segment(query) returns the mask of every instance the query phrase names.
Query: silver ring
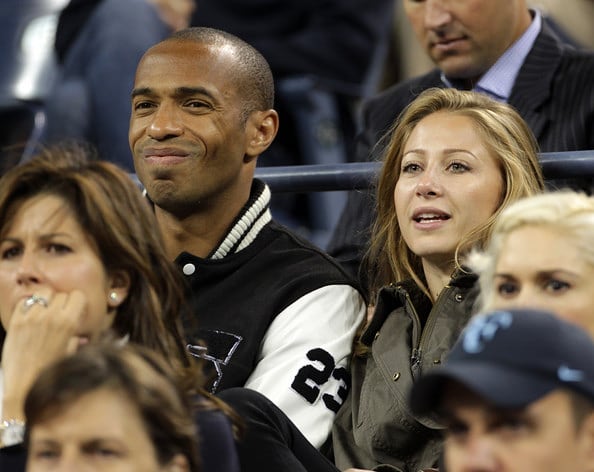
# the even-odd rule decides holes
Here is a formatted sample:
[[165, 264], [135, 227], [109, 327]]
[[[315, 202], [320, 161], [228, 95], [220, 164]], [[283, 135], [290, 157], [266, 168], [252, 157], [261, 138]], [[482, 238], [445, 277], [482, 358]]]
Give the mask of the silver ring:
[[33, 305], [38, 304], [44, 307], [48, 307], [48, 301], [46, 298], [39, 296], [35, 295], [33, 295], [24, 300], [24, 305], [25, 311], [26, 311], [32, 307]]

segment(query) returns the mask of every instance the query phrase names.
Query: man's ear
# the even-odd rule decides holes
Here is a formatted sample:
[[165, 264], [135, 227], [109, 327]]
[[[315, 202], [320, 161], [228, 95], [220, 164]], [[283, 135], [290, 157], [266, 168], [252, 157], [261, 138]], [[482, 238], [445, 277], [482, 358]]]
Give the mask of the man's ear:
[[245, 157], [246, 162], [253, 160], [265, 151], [270, 145], [274, 139], [277, 133], [279, 125], [279, 120], [278, 113], [273, 109], [262, 111], [256, 111], [251, 113], [247, 121], [246, 126], [247, 139], [248, 139]]
[[168, 472], [190, 472], [189, 464], [187, 459], [184, 455], [180, 454], [176, 454], [171, 460], [164, 468]]
[[107, 298], [108, 300], [108, 306], [111, 308], [116, 308], [126, 300], [130, 289], [131, 281], [130, 276], [126, 271], [118, 270], [111, 274], [110, 277], [109, 289]]

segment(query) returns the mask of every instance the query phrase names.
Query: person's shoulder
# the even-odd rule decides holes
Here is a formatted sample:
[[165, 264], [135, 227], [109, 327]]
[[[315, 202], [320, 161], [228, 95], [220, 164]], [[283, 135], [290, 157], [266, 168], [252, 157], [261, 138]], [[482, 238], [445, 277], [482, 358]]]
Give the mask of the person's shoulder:
[[239, 472], [240, 469], [239, 464], [231, 420], [223, 411], [217, 408], [206, 408], [198, 408], [195, 415], [195, 419], [199, 434], [199, 447], [204, 472]]
[[221, 438], [233, 440], [233, 433], [230, 419], [223, 411], [217, 408], [210, 408], [207, 407], [203, 408], [199, 408], [195, 416], [197, 425], [201, 431], [208, 431], [208, 435], [216, 435], [221, 437]]
[[591, 78], [594, 77], [594, 51], [583, 49], [573, 47], [569, 45], [562, 45], [556, 70], [554, 71], [555, 80], [562, 88], [570, 90], [573, 93], [578, 93], [583, 96], [591, 93], [594, 88], [594, 80]]
[[535, 55], [542, 56], [543, 60], [558, 56], [561, 61], [568, 65], [585, 65], [590, 67], [594, 67], [594, 51], [587, 48], [578, 47], [574, 44], [569, 43], [560, 38], [556, 32], [547, 24], [543, 24], [542, 30], [532, 48], [531, 56]]

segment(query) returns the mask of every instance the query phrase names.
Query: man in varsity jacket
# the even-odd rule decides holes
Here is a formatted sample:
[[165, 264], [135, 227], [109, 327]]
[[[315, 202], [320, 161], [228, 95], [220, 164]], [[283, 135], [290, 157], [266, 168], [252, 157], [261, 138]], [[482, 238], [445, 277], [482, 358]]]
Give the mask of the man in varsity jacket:
[[273, 78], [265, 59], [252, 47], [230, 34], [206, 28], [191, 28], [179, 32], [148, 50], [138, 65], [132, 97], [132, 111], [129, 136], [136, 172], [152, 202], [168, 253], [186, 278], [191, 315], [184, 318], [190, 351], [210, 361], [213, 392], [242, 385], [260, 391], [282, 408], [314, 445], [320, 447], [328, 435], [334, 415], [345, 398], [349, 387], [348, 362], [354, 335], [365, 313], [365, 301], [349, 277], [335, 261], [273, 220], [269, 209], [270, 191], [264, 183], [253, 178], [257, 157], [270, 145], [277, 132], [279, 120], [273, 105]]
[[[403, 0], [405, 11], [418, 39], [437, 67], [428, 73], [394, 85], [371, 99], [363, 107], [363, 126], [356, 140], [354, 160], [364, 161], [381, 159], [385, 134], [403, 109], [422, 91], [431, 87], [452, 87], [474, 90], [513, 105], [533, 131], [542, 152], [586, 150], [594, 149], [594, 51], [577, 49], [562, 42], [551, 27], [550, 22], [537, 11], [528, 9], [526, 0], [513, 0], [503, 3], [496, 0], [460, 0], [455, 2]], [[374, 216], [372, 192], [352, 192], [329, 245], [329, 252], [342, 261], [353, 272], [357, 272], [360, 260], [369, 237], [369, 229]]]

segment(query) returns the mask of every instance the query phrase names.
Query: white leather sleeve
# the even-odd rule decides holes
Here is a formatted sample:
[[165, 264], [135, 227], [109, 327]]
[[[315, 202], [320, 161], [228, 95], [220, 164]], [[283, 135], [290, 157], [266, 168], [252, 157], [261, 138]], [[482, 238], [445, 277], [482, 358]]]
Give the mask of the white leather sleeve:
[[327, 438], [335, 415], [348, 393], [346, 376], [350, 377], [349, 364], [354, 336], [365, 315], [366, 307], [363, 298], [353, 287], [346, 285], [329, 285], [316, 290], [302, 297], [289, 306], [274, 319], [263, 340], [257, 365], [245, 385], [267, 396], [290, 418], [313, 445], [319, 448]]

